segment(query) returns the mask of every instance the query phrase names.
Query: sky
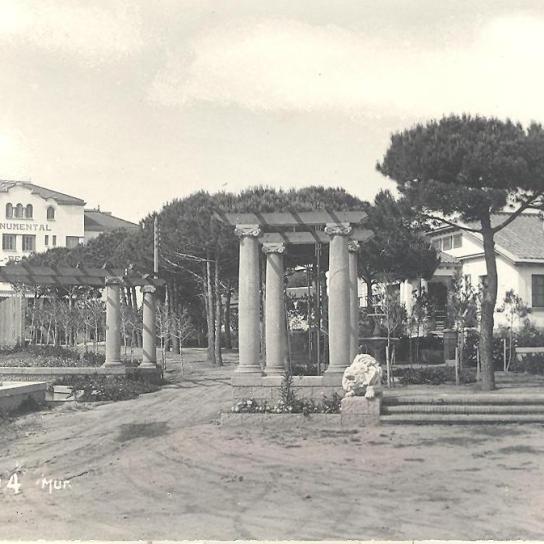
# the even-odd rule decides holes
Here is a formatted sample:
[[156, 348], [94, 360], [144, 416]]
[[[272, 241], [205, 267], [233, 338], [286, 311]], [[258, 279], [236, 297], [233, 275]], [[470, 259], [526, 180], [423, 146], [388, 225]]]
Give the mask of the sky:
[[128, 0], [0, 0], [0, 179], [24, 179], [74, 196], [135, 222], [170, 201], [200, 189], [238, 191], [255, 184], [286, 188], [310, 185], [341, 186], [361, 198], [371, 200], [380, 189], [394, 189], [394, 185], [374, 169], [385, 152], [392, 133], [449, 113], [473, 113], [527, 122], [544, 122], [544, 5], [543, 1], [431, 0]]

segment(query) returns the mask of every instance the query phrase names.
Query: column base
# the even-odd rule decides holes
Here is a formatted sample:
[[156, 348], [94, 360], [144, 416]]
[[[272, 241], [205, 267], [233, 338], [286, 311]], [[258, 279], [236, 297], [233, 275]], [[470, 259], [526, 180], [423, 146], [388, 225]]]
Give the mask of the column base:
[[279, 376], [281, 377], [285, 375], [286, 370], [282, 368], [272, 368], [270, 369], [265, 367], [264, 371], [264, 375], [267, 376]]
[[153, 369], [157, 368], [157, 363], [155, 362], [150, 361], [146, 361], [141, 363], [138, 365], [138, 368], [149, 368]]
[[122, 367], [124, 366], [122, 362], [120, 361], [107, 361], [101, 366], [106, 368], [117, 367]]
[[234, 374], [254, 374], [263, 375], [263, 372], [260, 366], [243, 367], [237, 366], [235, 370], [234, 369]]
[[342, 380], [344, 373], [345, 369], [339, 368], [329, 368], [322, 374], [323, 385], [327, 385], [340, 386], [340, 388], [342, 384]]

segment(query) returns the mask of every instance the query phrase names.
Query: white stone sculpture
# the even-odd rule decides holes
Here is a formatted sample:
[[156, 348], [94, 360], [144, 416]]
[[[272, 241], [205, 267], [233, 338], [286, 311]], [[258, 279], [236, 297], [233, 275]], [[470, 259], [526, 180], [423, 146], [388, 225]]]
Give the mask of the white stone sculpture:
[[342, 382], [343, 389], [346, 391], [345, 397], [356, 396], [364, 396], [369, 399], [371, 399], [381, 392], [381, 385], [382, 370], [378, 362], [371, 356], [367, 354], [358, 354], [350, 366], [344, 372]]

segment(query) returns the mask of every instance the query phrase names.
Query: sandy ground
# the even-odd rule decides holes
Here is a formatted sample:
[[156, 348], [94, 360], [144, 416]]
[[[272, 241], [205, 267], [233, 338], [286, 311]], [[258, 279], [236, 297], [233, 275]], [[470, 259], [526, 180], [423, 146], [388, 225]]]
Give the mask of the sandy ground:
[[[160, 391], [129, 401], [91, 405], [66, 405], [0, 425], [1, 460], [0, 533], [2, 539], [474, 539], [540, 539], [544, 533], [544, 426], [483, 426], [382, 427], [350, 433], [336, 429], [277, 431], [251, 428], [237, 429], [218, 426], [218, 412], [231, 406], [229, 384], [232, 363], [219, 370], [202, 363], [203, 352], [191, 351], [183, 375], [172, 373], [173, 383]], [[6, 487], [11, 470], [21, 466], [19, 495]], [[51, 480], [70, 480], [70, 487], [48, 490]]]

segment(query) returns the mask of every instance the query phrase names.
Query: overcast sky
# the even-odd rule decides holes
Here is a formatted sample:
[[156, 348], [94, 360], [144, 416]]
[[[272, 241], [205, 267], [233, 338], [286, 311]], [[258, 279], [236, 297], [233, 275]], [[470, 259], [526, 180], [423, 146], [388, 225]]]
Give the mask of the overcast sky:
[[374, 170], [384, 152], [391, 133], [420, 121], [453, 112], [470, 112], [529, 121], [544, 121], [544, 1], [439, 0], [246, 0], [65, 0], [0, 0], [0, 179], [23, 179], [77, 196], [127, 219], [138, 220], [167, 201], [199, 189], [236, 191], [256, 183], [284, 187], [314, 184], [339, 185], [363, 198], [371, 200], [379, 189], [393, 186]]

